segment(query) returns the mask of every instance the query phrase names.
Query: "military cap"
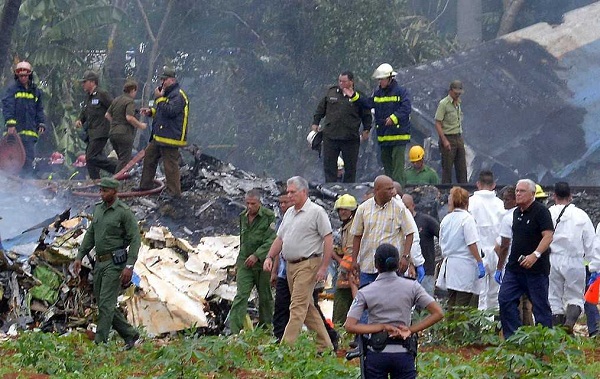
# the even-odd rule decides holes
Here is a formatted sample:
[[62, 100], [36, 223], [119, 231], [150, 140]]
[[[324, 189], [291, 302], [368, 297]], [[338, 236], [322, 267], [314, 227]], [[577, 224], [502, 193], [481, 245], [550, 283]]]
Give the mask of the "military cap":
[[462, 93], [463, 89], [463, 85], [461, 81], [457, 80], [455, 80], [450, 83], [450, 89]]
[[90, 81], [98, 82], [99, 78], [97, 74], [93, 71], [90, 70], [86, 71], [85, 71], [82, 79], [80, 79], [81, 82]]
[[118, 189], [119, 187], [119, 181], [115, 179], [106, 177], [103, 177], [98, 185], [100, 187], [107, 188]]
[[163, 73], [160, 75], [160, 79], [174, 78], [176, 77], [175, 73], [175, 69], [168, 67], [165, 66], [163, 69]]

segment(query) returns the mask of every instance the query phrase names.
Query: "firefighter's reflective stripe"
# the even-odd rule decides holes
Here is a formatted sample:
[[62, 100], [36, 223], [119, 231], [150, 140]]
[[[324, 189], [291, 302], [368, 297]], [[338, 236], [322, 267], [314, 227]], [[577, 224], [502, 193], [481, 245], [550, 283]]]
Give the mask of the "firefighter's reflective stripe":
[[[153, 137], [154, 140], [158, 142], [173, 146], [187, 146], [186, 136], [188, 123], [189, 109], [189, 101], [187, 95], [180, 89], [179, 91], [185, 102], [183, 113], [183, 121], [181, 135], [179, 139], [170, 138], [162, 136], [155, 134]], [[161, 97], [155, 100], [155, 106], [161, 102], [168, 102], [168, 97]], [[155, 111], [153, 107], [153, 115]], [[160, 129], [163, 126], [159, 126]]]
[[18, 134], [25, 135], [25, 136], [29, 136], [37, 138], [39, 137], [38, 133], [34, 132], [36, 131], [27, 130], [23, 130], [23, 131], [18, 132]]
[[389, 135], [379, 136], [377, 137], [378, 141], [378, 142], [382, 142], [401, 141], [406, 141], [410, 140], [410, 134], [402, 134], [400, 135]]
[[402, 100], [400, 96], [386, 96], [384, 97], [374, 97], [373, 100], [376, 103], [398, 102], [399, 102]]
[[15, 98], [34, 99], [37, 103], [38, 99], [34, 94], [27, 92], [16, 92], [14, 96]]
[[397, 125], [399, 124], [398, 119], [396, 115], [392, 113], [389, 117], [390, 117], [390, 118], [396, 126]]
[[189, 101], [187, 96], [182, 89], [181, 91], [180, 89], [180, 94], [181, 94], [185, 101], [184, 111], [184, 115], [182, 131], [182, 136], [181, 138], [184, 144], [186, 143], [185, 138], [187, 131], [188, 122], [189, 108]]

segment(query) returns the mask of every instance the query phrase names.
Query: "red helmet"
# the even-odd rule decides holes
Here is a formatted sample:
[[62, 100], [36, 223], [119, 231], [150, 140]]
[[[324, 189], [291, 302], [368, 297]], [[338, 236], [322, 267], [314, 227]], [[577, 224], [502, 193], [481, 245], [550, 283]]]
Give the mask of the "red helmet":
[[78, 167], [82, 167], [86, 166], [86, 159], [85, 154], [82, 154], [78, 156], [76, 160], [73, 164], [73, 166]]
[[56, 165], [63, 164], [64, 162], [64, 157], [61, 153], [56, 151], [57, 152], [53, 152], [50, 157], [50, 164], [52, 165]]

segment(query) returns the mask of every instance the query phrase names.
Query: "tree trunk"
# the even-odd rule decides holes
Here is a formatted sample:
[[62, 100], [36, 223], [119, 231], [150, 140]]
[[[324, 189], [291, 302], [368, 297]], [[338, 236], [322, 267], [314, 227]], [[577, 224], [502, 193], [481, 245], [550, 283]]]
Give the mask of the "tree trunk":
[[10, 57], [9, 53], [11, 45], [12, 35], [17, 21], [22, 0], [6, 0], [0, 21], [0, 74], [3, 73], [4, 67], [6, 63], [6, 57]]
[[[124, 70], [125, 62], [125, 51], [123, 39], [119, 37], [119, 23], [115, 23], [112, 27], [107, 46], [107, 55], [105, 64], [106, 70], [104, 78], [105, 88], [115, 97], [123, 93], [121, 89], [124, 83], [125, 74]], [[120, 9], [123, 5], [123, 0], [113, 0], [113, 6]]]
[[482, 0], [458, 0], [457, 7], [457, 41], [463, 46], [468, 48], [476, 46], [482, 42]]
[[140, 0], [138, 0], [137, 3], [145, 23], [148, 35], [152, 42], [145, 82], [143, 86], [142, 97], [142, 104], [148, 104], [149, 99], [154, 89], [152, 81], [154, 75], [155, 65], [159, 55], [160, 50], [159, 47], [160, 41], [163, 34], [173, 6], [173, 0], [169, 0], [166, 6], [158, 31], [154, 34], [143, 6]]
[[518, 14], [524, 3], [524, 0], [503, 0], [503, 5], [504, 11], [502, 15], [498, 32], [496, 37], [499, 37], [512, 31], [514, 27], [515, 21]]

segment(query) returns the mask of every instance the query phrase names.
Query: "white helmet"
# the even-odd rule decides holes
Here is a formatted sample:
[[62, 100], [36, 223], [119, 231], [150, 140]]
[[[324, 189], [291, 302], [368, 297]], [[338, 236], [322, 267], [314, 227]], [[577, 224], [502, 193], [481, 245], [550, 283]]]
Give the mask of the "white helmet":
[[31, 74], [32, 70], [32, 67], [30, 63], [26, 61], [21, 61], [16, 65], [15, 70], [14, 69], [15, 74], [25, 73], [26, 74]]
[[375, 70], [372, 76], [375, 79], [383, 79], [391, 77], [397, 75], [397, 72], [394, 71], [391, 65], [387, 63], [383, 63]]
[[344, 161], [341, 156], [338, 156], [337, 161], [337, 169], [340, 170], [344, 169]]

